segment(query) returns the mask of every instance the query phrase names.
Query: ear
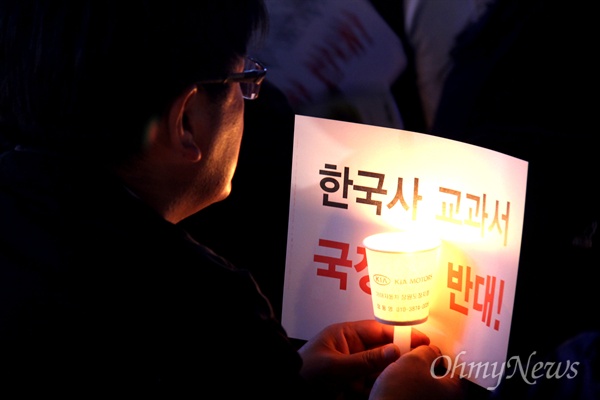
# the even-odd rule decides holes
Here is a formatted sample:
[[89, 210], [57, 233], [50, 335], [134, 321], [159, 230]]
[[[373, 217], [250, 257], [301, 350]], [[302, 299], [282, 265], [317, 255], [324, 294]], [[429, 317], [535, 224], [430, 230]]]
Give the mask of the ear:
[[202, 156], [201, 151], [196, 142], [194, 135], [194, 126], [189, 119], [194, 117], [194, 107], [198, 107], [197, 103], [198, 91], [197, 86], [192, 86], [180, 94], [171, 105], [168, 116], [169, 139], [174, 148], [183, 158], [192, 162], [196, 162], [200, 160]]

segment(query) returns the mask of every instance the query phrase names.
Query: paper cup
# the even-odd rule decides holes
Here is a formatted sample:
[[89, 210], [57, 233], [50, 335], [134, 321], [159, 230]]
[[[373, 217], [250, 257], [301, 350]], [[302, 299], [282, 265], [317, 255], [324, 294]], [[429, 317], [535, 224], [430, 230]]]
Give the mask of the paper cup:
[[366, 250], [372, 300], [375, 319], [385, 324], [398, 325], [415, 325], [425, 322], [429, 315], [429, 301], [433, 287], [434, 275], [438, 267], [440, 240], [436, 236], [421, 232], [403, 231], [399, 232], [388, 232], [372, 235], [364, 239], [363, 244]]

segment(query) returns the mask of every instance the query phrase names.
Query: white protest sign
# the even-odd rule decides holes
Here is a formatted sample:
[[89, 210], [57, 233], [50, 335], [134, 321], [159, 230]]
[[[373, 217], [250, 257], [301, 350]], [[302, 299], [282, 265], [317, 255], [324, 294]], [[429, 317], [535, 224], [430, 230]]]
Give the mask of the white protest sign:
[[363, 239], [375, 233], [415, 229], [424, 230], [440, 238], [442, 243], [431, 296], [427, 321], [414, 327], [427, 334], [458, 367], [463, 366], [457, 373], [486, 388], [494, 388], [498, 383], [502, 365], [506, 360], [513, 308], [523, 223], [528, 162], [490, 150], [443, 138], [401, 130], [296, 115], [289, 224], [282, 316], [282, 322], [290, 337], [307, 340], [330, 323], [375, 318], [371, 290], [377, 290], [370, 283]]
[[391, 86], [406, 68], [407, 59], [400, 39], [368, 0], [305, 0], [301, 1], [267, 0], [266, 4], [270, 17], [269, 32], [263, 43], [251, 49], [251, 53], [267, 65], [269, 78], [285, 95], [293, 108], [314, 116], [325, 117], [335, 113], [350, 113], [361, 121], [371, 124], [399, 128], [404, 127], [401, 116], [391, 92]]

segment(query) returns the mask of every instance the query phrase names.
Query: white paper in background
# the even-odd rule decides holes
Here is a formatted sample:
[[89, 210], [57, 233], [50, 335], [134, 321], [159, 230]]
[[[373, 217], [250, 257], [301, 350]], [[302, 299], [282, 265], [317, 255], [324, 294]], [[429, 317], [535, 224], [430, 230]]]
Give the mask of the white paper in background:
[[391, 85], [406, 67], [407, 61], [400, 39], [367, 0], [267, 0], [266, 4], [270, 17], [269, 35], [260, 47], [250, 49], [251, 54], [265, 63], [268, 68], [268, 79], [283, 91], [295, 110], [301, 109], [302, 113], [319, 117], [326, 117], [328, 113], [341, 111], [356, 114], [360, 121], [370, 124], [398, 128], [403, 128], [402, 119], [390, 90]]
[[486, 388], [496, 387], [499, 378], [491, 370], [496, 362], [496, 374], [506, 359], [513, 308], [523, 223], [528, 162], [490, 150], [434, 136], [406, 131], [296, 115], [288, 239], [283, 299], [282, 322], [290, 337], [307, 340], [330, 323], [373, 318], [373, 308], [362, 240], [368, 235], [385, 231], [425, 228], [442, 238], [439, 266], [435, 278], [428, 321], [416, 326], [457, 363], [483, 363], [489, 370], [471, 374], [468, 379]]

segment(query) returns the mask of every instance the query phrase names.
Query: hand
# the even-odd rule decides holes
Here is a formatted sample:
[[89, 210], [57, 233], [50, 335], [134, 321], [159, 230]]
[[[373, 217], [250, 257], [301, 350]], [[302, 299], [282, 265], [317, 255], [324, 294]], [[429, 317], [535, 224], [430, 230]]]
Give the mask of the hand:
[[[424, 345], [416, 348], [407, 353], [391, 364], [379, 375], [372, 388], [369, 399], [374, 400], [407, 400], [426, 399], [431, 400], [442, 399], [446, 400], [463, 399], [465, 395], [464, 382], [458, 376], [451, 373], [445, 374], [439, 371], [443, 359], [439, 358], [442, 354], [439, 348], [433, 345]], [[432, 365], [438, 371], [432, 373]]]
[[[382, 324], [374, 320], [357, 321], [333, 324], [325, 328], [298, 350], [303, 360], [302, 375], [317, 391], [327, 393], [334, 397], [342, 393], [352, 393], [354, 397], [360, 394], [366, 398], [375, 379], [381, 371], [400, 357], [399, 347], [393, 344], [393, 326]], [[429, 338], [413, 328], [411, 336], [412, 347], [429, 344]]]

